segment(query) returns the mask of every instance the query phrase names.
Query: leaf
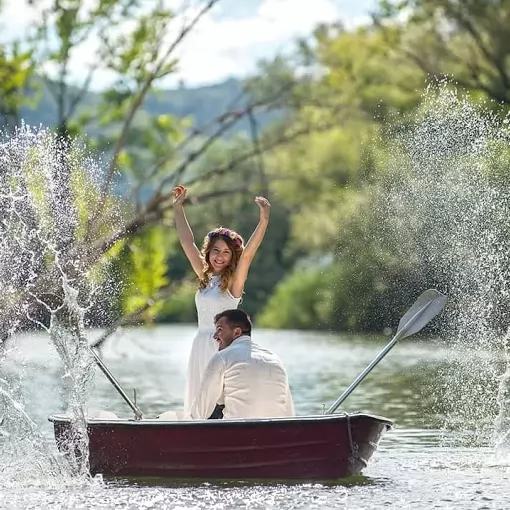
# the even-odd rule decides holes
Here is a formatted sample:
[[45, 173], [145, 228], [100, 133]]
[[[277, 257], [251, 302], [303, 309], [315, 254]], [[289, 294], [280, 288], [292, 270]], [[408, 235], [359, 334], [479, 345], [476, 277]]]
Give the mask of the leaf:
[[[124, 298], [124, 313], [130, 314], [142, 307], [153, 298], [161, 288], [169, 283], [166, 274], [166, 260], [168, 247], [165, 241], [164, 227], [153, 227], [142, 234], [129, 245], [130, 253], [130, 284]], [[144, 314], [144, 322], [151, 322], [162, 308], [163, 303], [159, 301]]]

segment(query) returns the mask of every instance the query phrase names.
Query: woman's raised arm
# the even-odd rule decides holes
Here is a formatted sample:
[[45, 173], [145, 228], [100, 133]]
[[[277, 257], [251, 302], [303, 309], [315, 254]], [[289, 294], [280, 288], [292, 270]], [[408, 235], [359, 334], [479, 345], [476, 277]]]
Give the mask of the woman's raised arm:
[[271, 205], [266, 198], [259, 196], [255, 198], [255, 202], [259, 207], [259, 222], [246, 245], [238, 263], [234, 277], [230, 287], [230, 291], [234, 297], [241, 297], [249, 270], [254, 257], [263, 240], [269, 222], [270, 210]]
[[173, 198], [174, 219], [180, 243], [193, 269], [197, 276], [202, 277], [203, 272], [204, 262], [200, 251], [196, 245], [194, 240], [194, 236], [185, 214], [184, 209], [184, 201], [186, 197], [187, 189], [182, 186], [177, 186], [173, 191], [174, 200]]

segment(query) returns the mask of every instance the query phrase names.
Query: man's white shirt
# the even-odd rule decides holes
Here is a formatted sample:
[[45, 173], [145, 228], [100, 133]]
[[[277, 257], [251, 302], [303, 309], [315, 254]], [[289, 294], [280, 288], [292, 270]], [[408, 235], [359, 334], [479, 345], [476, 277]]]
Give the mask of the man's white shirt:
[[194, 419], [207, 419], [212, 413], [217, 403], [221, 403], [225, 405], [223, 413], [225, 419], [238, 418], [273, 418], [295, 415], [294, 408], [286, 371], [277, 355], [253, 342], [249, 336], [241, 336], [233, 341], [230, 346], [216, 353], [210, 361], [202, 378], [200, 391], [191, 406], [190, 417]]

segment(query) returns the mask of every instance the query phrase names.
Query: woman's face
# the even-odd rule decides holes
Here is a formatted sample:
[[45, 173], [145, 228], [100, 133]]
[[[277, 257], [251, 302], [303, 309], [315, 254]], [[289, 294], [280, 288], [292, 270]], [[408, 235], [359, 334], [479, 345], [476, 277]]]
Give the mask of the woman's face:
[[213, 269], [214, 273], [219, 273], [229, 265], [232, 259], [232, 253], [228, 245], [223, 239], [219, 238], [214, 240], [209, 253], [209, 261]]

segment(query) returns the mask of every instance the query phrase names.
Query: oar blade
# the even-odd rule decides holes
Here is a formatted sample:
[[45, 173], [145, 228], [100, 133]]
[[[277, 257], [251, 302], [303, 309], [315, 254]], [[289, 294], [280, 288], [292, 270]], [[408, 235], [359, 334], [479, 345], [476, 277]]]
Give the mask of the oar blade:
[[378, 355], [359, 375], [330, 407], [326, 413], [334, 413], [338, 407], [362, 381], [368, 374], [392, 348], [398, 341], [419, 331], [434, 317], [444, 308], [446, 301], [446, 296], [434, 289], [429, 289], [422, 293], [412, 306], [400, 320], [397, 332], [393, 338]]
[[412, 306], [401, 319], [398, 326], [397, 333], [401, 339], [414, 334], [419, 331], [438, 314], [442, 311], [446, 303], [446, 296], [440, 292], [434, 289], [428, 289], [421, 294]]

